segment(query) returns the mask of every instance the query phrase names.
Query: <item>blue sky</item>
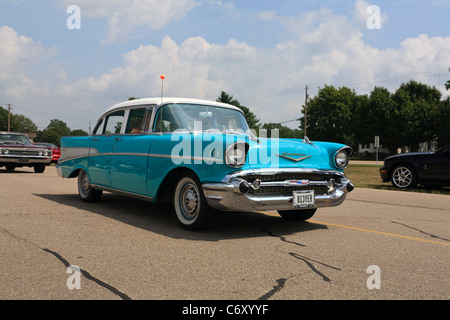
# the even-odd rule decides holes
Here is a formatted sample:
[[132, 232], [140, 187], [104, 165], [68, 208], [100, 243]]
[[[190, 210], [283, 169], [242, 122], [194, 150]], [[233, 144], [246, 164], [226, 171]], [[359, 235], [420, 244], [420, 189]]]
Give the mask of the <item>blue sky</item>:
[[[322, 85], [347, 86], [362, 94], [369, 93], [375, 85], [394, 90], [402, 83], [414, 79], [439, 88], [447, 96], [444, 84], [449, 79], [450, 55], [450, 0], [351, 1], [243, 0], [134, 0], [0, 0], [0, 105], [12, 104], [14, 113], [27, 115], [43, 130], [54, 117], [63, 120], [73, 129], [88, 129], [105, 109], [132, 96], [143, 97], [160, 95], [160, 74], [166, 74], [165, 95], [211, 99], [215, 100], [223, 89], [250, 108], [263, 122], [281, 122], [299, 117], [306, 84], [313, 96]], [[80, 7], [81, 30], [69, 30], [65, 23], [71, 15], [65, 11], [71, 4]], [[380, 29], [369, 29], [366, 21], [372, 17], [366, 8], [375, 4], [380, 10]], [[296, 122], [285, 123], [295, 128]]]

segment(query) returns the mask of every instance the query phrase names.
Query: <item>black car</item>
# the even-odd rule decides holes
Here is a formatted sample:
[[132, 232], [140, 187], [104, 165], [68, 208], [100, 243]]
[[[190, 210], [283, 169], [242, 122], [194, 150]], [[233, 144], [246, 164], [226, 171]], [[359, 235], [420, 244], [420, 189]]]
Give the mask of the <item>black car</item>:
[[391, 182], [395, 187], [404, 188], [412, 188], [419, 184], [427, 186], [450, 186], [450, 145], [447, 146], [435, 152], [424, 152], [406, 153], [395, 155], [388, 157], [384, 160], [384, 166], [380, 170], [381, 179], [385, 182]]

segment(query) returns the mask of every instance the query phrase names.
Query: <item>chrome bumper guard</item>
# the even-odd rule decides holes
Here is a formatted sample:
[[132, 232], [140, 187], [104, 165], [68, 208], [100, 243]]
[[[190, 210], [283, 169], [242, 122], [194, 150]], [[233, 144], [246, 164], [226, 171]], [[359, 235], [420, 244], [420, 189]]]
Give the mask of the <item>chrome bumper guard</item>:
[[62, 169], [60, 165], [58, 164], [55, 165], [55, 166], [57, 173], [59, 177], [64, 178], [62, 171]]
[[[319, 193], [315, 194], [315, 204], [314, 208], [329, 207], [340, 205], [345, 200], [347, 193], [352, 191], [354, 187], [351, 181], [347, 179], [342, 172], [329, 170], [303, 169], [280, 169], [275, 171], [272, 169], [261, 169], [259, 170], [243, 170], [228, 176], [220, 183], [206, 183], [202, 185], [207, 202], [213, 208], [226, 211], [245, 211], [268, 210], [299, 210], [293, 208], [293, 199], [292, 195], [270, 194], [261, 194], [249, 192], [252, 189], [256, 190], [262, 187], [289, 187], [298, 186], [299, 182], [303, 188], [318, 186], [323, 186], [327, 188], [327, 193]], [[325, 180], [315, 181], [304, 179], [299, 180], [269, 181], [259, 181], [250, 182], [244, 179], [248, 176], [257, 175], [261, 176], [268, 175], [275, 176], [281, 174], [312, 174], [339, 177], [339, 181], [336, 181], [332, 178]]]

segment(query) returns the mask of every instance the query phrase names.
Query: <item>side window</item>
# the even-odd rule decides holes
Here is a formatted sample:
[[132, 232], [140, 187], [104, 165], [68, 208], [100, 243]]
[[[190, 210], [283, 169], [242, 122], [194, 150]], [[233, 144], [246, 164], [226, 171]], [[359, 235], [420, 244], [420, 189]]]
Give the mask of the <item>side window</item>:
[[104, 117], [100, 122], [99, 121], [95, 128], [93, 134], [96, 135], [102, 135], [103, 133], [104, 125], [105, 121]]
[[154, 132], [172, 132], [180, 128], [173, 115], [173, 110], [167, 106], [162, 106], [159, 110], [156, 116], [156, 118], [154, 128]]
[[123, 122], [124, 116], [124, 111], [118, 111], [114, 113], [113, 113], [107, 117], [106, 122], [105, 131], [105, 135], [109, 135], [120, 134]]
[[130, 134], [141, 133], [146, 130], [145, 125], [146, 113], [147, 109], [143, 108], [144, 109], [134, 109], [130, 110], [128, 118], [128, 121], [125, 133]]

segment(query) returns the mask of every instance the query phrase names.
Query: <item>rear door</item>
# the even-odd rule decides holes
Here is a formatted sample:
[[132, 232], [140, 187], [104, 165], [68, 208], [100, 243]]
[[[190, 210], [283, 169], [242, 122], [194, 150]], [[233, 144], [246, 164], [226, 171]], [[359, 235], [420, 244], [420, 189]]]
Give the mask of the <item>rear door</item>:
[[111, 155], [116, 140], [120, 135], [124, 118], [125, 110], [117, 111], [105, 117], [103, 121], [96, 129], [92, 138], [89, 157], [89, 175], [92, 184], [108, 187], [111, 185], [110, 178], [110, 173]]

